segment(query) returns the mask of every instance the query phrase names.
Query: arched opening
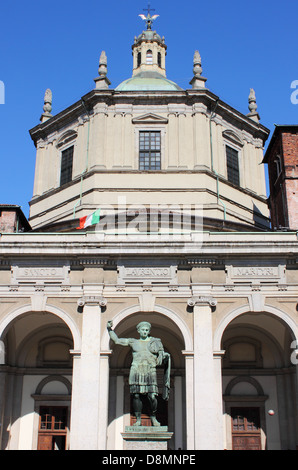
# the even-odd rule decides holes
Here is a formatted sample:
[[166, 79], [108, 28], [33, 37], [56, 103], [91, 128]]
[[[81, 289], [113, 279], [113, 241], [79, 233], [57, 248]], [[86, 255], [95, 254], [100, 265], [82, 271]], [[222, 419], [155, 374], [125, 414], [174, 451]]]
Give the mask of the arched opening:
[[248, 311], [237, 316], [226, 326], [222, 336], [221, 346], [225, 353], [222, 363], [222, 382], [226, 435], [225, 448], [236, 450], [264, 450], [295, 449], [297, 440], [296, 433], [297, 408], [296, 397], [296, 369], [291, 360], [291, 344], [294, 339], [294, 333], [287, 323], [280, 317], [268, 312], [253, 313]]
[[141, 52], [138, 52], [137, 55], [137, 67], [140, 67], [141, 63]]
[[152, 50], [148, 49], [150, 50], [147, 50], [146, 55], [146, 64], [152, 64], [153, 62], [153, 55]]
[[1, 379], [1, 398], [0, 409], [3, 417], [1, 429], [1, 448], [13, 450], [46, 450], [59, 449], [63, 450], [68, 448], [70, 415], [72, 368], [72, 358], [70, 352], [74, 347], [74, 339], [70, 328], [63, 320], [53, 313], [28, 311], [10, 316], [11, 320], [5, 327], [1, 339], [5, 348], [4, 364], [0, 366], [2, 370]]
[[158, 66], [161, 67], [162, 67], [162, 61], [161, 52], [158, 52], [157, 56], [158, 62]]
[[[114, 330], [119, 338], [140, 338], [136, 329], [137, 324], [142, 321], [150, 322], [152, 327], [149, 335], [161, 339], [165, 351], [169, 353], [171, 357], [170, 392], [169, 399], [166, 403], [162, 398], [163, 368], [157, 368], [157, 376], [159, 389], [158, 410], [157, 417], [162, 425], [168, 426], [168, 430], [175, 433], [169, 444], [170, 449], [186, 448], [185, 437], [186, 433], [185, 424], [186, 419], [185, 400], [185, 367], [182, 352], [185, 348], [185, 341], [183, 335], [177, 325], [171, 318], [156, 312], [144, 313], [139, 311], [126, 316], [116, 325]], [[123, 449], [123, 442], [121, 433], [125, 431], [125, 427], [134, 424], [128, 379], [132, 356], [131, 348], [115, 345], [111, 340], [110, 345], [112, 352], [110, 360], [109, 410], [108, 442], [113, 442], [113, 449]], [[146, 414], [146, 403], [143, 410], [144, 425], [150, 425], [150, 418]]]

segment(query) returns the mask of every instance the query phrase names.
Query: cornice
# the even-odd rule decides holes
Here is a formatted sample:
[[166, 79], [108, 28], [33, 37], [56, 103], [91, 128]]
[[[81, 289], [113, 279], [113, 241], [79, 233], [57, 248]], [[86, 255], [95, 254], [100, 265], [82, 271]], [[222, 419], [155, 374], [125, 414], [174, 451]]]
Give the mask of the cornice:
[[82, 114], [87, 113], [81, 100], [80, 100], [43, 123], [41, 123], [29, 130], [30, 135], [36, 146], [39, 139], [43, 139], [54, 132], [58, 132], [61, 127], [66, 125], [72, 122], [78, 118]]
[[0, 257], [2, 266], [7, 269], [7, 260], [12, 258], [19, 259], [45, 257], [49, 259], [59, 258], [68, 259], [83, 259], [78, 262], [84, 264], [89, 255], [93, 253], [92, 259], [95, 259], [94, 252], [101, 259], [108, 259], [120, 256], [140, 256], [161, 254], [168, 257], [181, 255], [182, 249], [185, 257], [195, 259], [199, 254], [200, 258], [216, 259], [221, 256], [228, 260], [245, 255], [247, 260], [256, 257], [259, 261], [268, 259], [273, 260], [288, 259], [292, 269], [297, 262], [298, 252], [297, 234], [293, 232], [253, 232], [249, 233], [241, 232], [203, 232], [199, 234], [191, 233], [169, 239], [166, 235], [152, 236], [140, 233], [134, 236], [126, 235], [111, 235], [103, 233], [90, 232], [82, 233], [47, 233], [35, 232], [37, 233], [7, 234], [2, 234], [0, 246]]
[[265, 142], [269, 135], [270, 131], [264, 126], [238, 111], [223, 101], [216, 95], [207, 89], [174, 91], [128, 91], [122, 92], [111, 89], [105, 90], [100, 90], [94, 89], [85, 95], [78, 101], [43, 123], [38, 124], [29, 131], [31, 137], [35, 144], [39, 139], [43, 139], [47, 136], [79, 118], [82, 114], [93, 113], [93, 109], [96, 104], [100, 102], [105, 102], [109, 107], [119, 102], [142, 103], [152, 106], [164, 103], [175, 102], [185, 102], [190, 106], [197, 102], [204, 102], [212, 110], [217, 103], [216, 114], [227, 114], [240, 126], [249, 132], [253, 134], [255, 138], [259, 137]]

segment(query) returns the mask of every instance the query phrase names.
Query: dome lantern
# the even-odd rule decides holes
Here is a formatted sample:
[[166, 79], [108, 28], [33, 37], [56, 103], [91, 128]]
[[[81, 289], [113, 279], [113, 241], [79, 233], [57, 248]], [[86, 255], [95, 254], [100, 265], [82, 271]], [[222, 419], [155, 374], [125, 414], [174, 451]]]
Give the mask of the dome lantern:
[[132, 77], [122, 82], [116, 87], [116, 91], [181, 91], [182, 89], [174, 82], [166, 78], [165, 59], [167, 47], [165, 43], [165, 39], [158, 34], [152, 28], [153, 23], [159, 15], [155, 15], [151, 16], [150, 11], [150, 5], [149, 3], [147, 17], [143, 14], [138, 15], [146, 22], [147, 28], [137, 37], [135, 37], [132, 47], [133, 61], [133, 70]]
[[152, 30], [152, 25], [153, 23], [159, 15], [155, 15], [151, 16], [150, 11], [150, 6], [148, 6], [148, 13], [146, 17], [143, 13], [139, 15], [145, 22], [146, 20], [147, 29], [142, 32], [139, 36], [135, 38], [134, 44], [132, 45], [133, 57], [133, 76], [138, 74], [141, 72], [157, 72], [166, 77], [165, 64], [165, 59], [167, 46], [165, 44], [164, 38], [160, 37], [157, 32]]

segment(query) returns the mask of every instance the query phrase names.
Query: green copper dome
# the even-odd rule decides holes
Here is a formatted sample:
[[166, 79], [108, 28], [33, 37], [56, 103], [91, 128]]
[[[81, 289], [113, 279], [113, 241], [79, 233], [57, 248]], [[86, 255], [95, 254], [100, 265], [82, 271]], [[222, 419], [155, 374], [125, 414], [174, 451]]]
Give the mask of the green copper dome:
[[175, 83], [169, 80], [162, 75], [157, 72], [140, 72], [140, 73], [126, 80], [121, 83], [116, 87], [116, 91], [180, 91], [183, 89]]

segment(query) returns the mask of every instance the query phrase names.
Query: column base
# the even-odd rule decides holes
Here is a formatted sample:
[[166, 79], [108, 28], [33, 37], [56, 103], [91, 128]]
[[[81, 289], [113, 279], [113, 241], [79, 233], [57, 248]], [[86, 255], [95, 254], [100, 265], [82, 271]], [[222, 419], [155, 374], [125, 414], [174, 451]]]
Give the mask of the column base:
[[124, 450], [160, 450], [160, 451], [168, 449], [168, 442], [174, 434], [172, 432], [168, 432], [168, 426], [125, 426], [125, 432], [121, 433], [124, 440]]

